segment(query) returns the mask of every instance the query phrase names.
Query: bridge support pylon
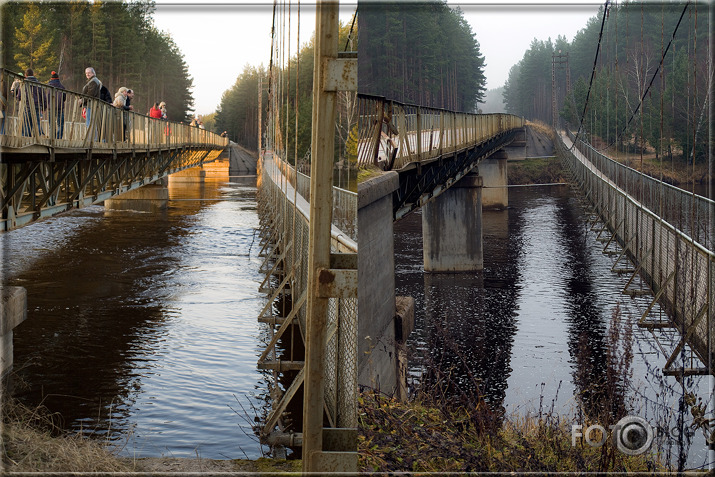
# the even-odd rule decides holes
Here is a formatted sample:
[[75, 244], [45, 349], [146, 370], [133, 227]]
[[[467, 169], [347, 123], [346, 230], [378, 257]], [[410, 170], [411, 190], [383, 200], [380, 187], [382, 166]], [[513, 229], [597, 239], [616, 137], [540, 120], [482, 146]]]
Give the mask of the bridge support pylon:
[[[27, 318], [27, 293], [25, 288], [21, 287], [0, 287], [0, 378], [5, 379], [7, 374], [11, 371], [13, 362], [13, 329], [21, 323]], [[2, 389], [5, 383], [0, 383], [0, 397], [2, 394]]]
[[422, 216], [424, 269], [428, 272], [460, 272], [477, 271], [483, 269], [482, 219], [482, 198], [483, 178], [475, 174], [469, 174], [433, 200], [423, 206]]
[[105, 210], [134, 210], [148, 212], [157, 212], [167, 209], [169, 196], [168, 189], [168, 180], [164, 178], [153, 183], [145, 185], [139, 188], [131, 190], [113, 198], [104, 201]]
[[479, 174], [483, 177], [484, 183], [484, 188], [482, 192], [482, 206], [487, 209], [504, 209], [508, 207], [508, 187], [507, 165], [508, 153], [503, 149], [501, 149], [479, 163]]

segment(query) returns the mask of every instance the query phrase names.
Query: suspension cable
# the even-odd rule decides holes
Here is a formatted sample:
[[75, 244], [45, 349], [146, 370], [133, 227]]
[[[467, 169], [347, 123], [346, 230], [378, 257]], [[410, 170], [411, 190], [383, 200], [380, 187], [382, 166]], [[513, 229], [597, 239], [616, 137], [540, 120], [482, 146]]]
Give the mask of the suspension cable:
[[613, 142], [601, 150], [609, 148], [619, 139], [624, 135], [633, 119], [638, 112], [662, 66], [665, 58], [675, 37], [685, 13], [691, 1], [688, 1], [685, 6], [675, 27], [670, 40], [665, 50], [662, 55], [660, 62], [641, 98], [635, 109], [632, 113], [623, 130], [616, 138]]
[[588, 89], [584, 105], [578, 130], [573, 142], [572, 147], [573, 148], [577, 140], [582, 129], [586, 111], [588, 106], [589, 99], [596, 71], [599, 54], [601, 49], [601, 45], [604, 27], [607, 15], [609, 0], [605, 1], [602, 22], [600, 30], [596, 52]]

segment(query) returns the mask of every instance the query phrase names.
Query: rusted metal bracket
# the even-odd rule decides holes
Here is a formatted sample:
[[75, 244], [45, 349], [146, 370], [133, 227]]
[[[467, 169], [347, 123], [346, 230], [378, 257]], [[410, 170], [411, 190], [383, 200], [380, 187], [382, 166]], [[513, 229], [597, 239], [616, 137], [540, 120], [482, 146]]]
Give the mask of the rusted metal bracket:
[[323, 71], [325, 76], [323, 80], [324, 84], [324, 91], [328, 92], [345, 91], [357, 91], [357, 58], [327, 58], [323, 60], [324, 66]]

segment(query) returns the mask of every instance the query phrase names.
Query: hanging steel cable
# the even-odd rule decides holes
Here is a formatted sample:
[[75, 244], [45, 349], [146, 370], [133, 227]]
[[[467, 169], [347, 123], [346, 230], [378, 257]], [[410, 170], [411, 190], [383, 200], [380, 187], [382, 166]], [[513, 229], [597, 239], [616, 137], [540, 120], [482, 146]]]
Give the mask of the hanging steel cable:
[[595, 56], [588, 89], [584, 106], [579, 124], [579, 127], [576, 136], [577, 141], [583, 127], [583, 124], [589, 101], [589, 99], [597, 67], [598, 60], [601, 48], [604, 27], [607, 16], [609, 0], [607, 0], [604, 5], [604, 9]]
[[[648, 85], [641, 96], [640, 100], [638, 104], [631, 114], [624, 128], [609, 145], [599, 150], [600, 151], [607, 149], [613, 146], [626, 132], [633, 119], [640, 109], [649, 91], [663, 64], [665, 58], [674, 40], [685, 13], [690, 4], [689, 0], [685, 6], [675, 27], [670, 40], [665, 50], [662, 55], [661, 59], [657, 68], [650, 80]], [[588, 96], [586, 102], [588, 102]]]

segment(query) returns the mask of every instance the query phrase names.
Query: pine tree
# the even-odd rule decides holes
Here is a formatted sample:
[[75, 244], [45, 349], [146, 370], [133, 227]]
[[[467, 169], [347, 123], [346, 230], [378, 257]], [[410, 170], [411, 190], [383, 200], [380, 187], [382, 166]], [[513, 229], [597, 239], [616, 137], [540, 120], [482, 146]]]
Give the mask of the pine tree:
[[19, 50], [13, 57], [21, 69], [31, 68], [35, 71], [35, 75], [39, 77], [43, 77], [47, 75], [52, 68], [56, 61], [53, 50], [53, 40], [50, 32], [43, 28], [43, 18], [39, 6], [34, 3], [30, 3], [25, 13], [22, 17], [22, 26], [15, 28], [15, 37]]

